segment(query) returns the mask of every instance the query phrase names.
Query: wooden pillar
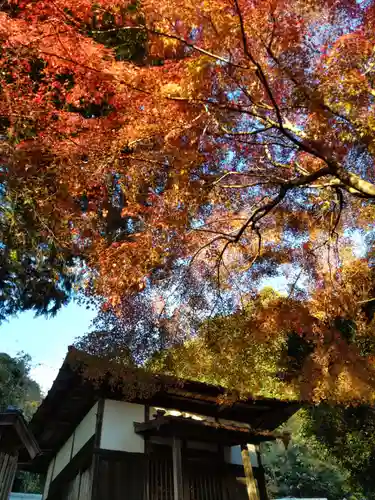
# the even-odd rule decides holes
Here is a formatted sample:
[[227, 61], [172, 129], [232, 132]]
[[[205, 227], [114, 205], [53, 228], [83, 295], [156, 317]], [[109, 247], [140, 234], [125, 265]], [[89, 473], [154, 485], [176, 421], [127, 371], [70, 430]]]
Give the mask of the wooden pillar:
[[257, 472], [258, 470], [258, 483], [260, 499], [263, 500], [268, 500], [268, 496], [265, 477], [264, 468], [262, 464], [261, 456], [260, 451], [260, 445], [258, 444], [259, 445], [255, 445], [256, 454], [257, 454], [258, 467]]
[[252, 467], [248, 448], [247, 445], [241, 445], [241, 452], [245, 475], [247, 491], [249, 500], [260, 500], [258, 492], [257, 486]]
[[105, 400], [102, 398], [98, 400], [97, 406], [96, 421], [94, 440], [94, 444], [93, 457], [91, 465], [90, 481], [91, 485], [90, 488], [91, 492], [90, 500], [99, 500], [101, 497], [100, 478], [99, 473], [100, 461], [99, 452], [101, 441], [101, 437], [103, 424], [104, 412]]
[[182, 455], [181, 451], [182, 449], [181, 440], [173, 436], [172, 450], [173, 464], [173, 489], [174, 493], [173, 500], [183, 500], [183, 486], [182, 463]]

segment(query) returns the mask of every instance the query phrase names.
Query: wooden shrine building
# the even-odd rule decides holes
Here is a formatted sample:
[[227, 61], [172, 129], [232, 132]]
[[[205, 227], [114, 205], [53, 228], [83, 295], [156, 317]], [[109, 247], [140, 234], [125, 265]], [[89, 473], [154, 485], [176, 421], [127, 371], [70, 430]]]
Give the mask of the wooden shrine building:
[[34, 459], [40, 451], [36, 441], [27, 426], [21, 412], [17, 410], [8, 410], [0, 414], [0, 500], [8, 500], [9, 495], [12, 487], [18, 464], [18, 457], [20, 452], [30, 460]]
[[[30, 427], [37, 439], [42, 453], [32, 461], [24, 461], [23, 468], [47, 474], [43, 500], [262, 500], [267, 497], [258, 446], [261, 441], [276, 439], [275, 429], [300, 408], [299, 404], [269, 399], [249, 400], [227, 404], [217, 401], [226, 394], [223, 388], [193, 381], [180, 381], [155, 375], [151, 376], [155, 388], [150, 391], [144, 390], [124, 391], [120, 383], [113, 384], [103, 381], [95, 383], [77, 371], [77, 351], [71, 348], [51, 389], [30, 423]], [[123, 375], [124, 379], [141, 380], [143, 371], [136, 368]]]

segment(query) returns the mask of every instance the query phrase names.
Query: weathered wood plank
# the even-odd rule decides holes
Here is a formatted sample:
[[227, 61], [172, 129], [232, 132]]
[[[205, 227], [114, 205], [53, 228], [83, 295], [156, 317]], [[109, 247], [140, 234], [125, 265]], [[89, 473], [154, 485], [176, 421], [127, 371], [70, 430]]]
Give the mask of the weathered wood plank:
[[95, 454], [98, 455], [97, 472], [97, 488], [93, 493], [92, 500], [144, 500], [144, 486], [147, 475], [147, 457], [139, 453], [131, 453], [101, 450], [97, 450]]
[[172, 447], [173, 471], [173, 500], [182, 500], [184, 497], [183, 485], [182, 470], [182, 455], [181, 451], [182, 447], [181, 443], [181, 439], [175, 437], [173, 438]]
[[260, 500], [260, 499], [252, 467], [249, 453], [247, 445], [241, 445], [241, 452], [243, 465], [245, 474], [247, 490], [249, 500]]
[[17, 467], [17, 460], [18, 456], [5, 453], [0, 453], [0, 500], [7, 500], [12, 486]]
[[174, 436], [172, 445], [173, 467], [173, 474], [174, 500], [183, 500], [183, 487], [182, 464], [182, 447], [181, 440], [175, 437]]

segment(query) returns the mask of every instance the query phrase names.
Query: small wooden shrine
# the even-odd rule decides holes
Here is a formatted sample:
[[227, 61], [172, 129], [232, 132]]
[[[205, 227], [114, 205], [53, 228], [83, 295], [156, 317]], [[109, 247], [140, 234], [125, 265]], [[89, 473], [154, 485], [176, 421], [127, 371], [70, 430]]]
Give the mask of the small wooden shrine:
[[[251, 399], [224, 404], [220, 399], [227, 395], [224, 388], [192, 381], [184, 381], [152, 375], [154, 390], [125, 392], [119, 382], [112, 384], [103, 378], [100, 383], [94, 382], [77, 370], [77, 351], [71, 348], [51, 389], [30, 423], [30, 427], [38, 440], [42, 453], [32, 461], [25, 461], [24, 468], [47, 474], [43, 500], [264, 500], [267, 496], [258, 443], [278, 438], [274, 430], [300, 408], [300, 404], [270, 399]], [[145, 374], [142, 370], [133, 369], [123, 374], [123, 380], [140, 380]]]
[[32, 434], [28, 428], [21, 412], [12, 409], [0, 414], [0, 500], [8, 500], [9, 495], [12, 487], [17, 468], [19, 452], [21, 452], [31, 460], [35, 458], [39, 452], [39, 448]]

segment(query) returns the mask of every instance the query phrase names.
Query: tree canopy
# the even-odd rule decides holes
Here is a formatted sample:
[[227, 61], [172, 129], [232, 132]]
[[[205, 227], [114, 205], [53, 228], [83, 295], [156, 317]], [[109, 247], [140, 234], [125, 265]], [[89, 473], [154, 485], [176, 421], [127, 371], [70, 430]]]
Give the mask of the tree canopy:
[[359, 485], [365, 493], [365, 498], [373, 499], [375, 495], [375, 481], [372, 473], [375, 461], [374, 444], [374, 408], [368, 405], [350, 406], [346, 407], [340, 406], [331, 407], [325, 404], [311, 407], [305, 415], [302, 432], [308, 441], [313, 436], [316, 442], [322, 444], [325, 448], [346, 470], [350, 472], [352, 485]]
[[[301, 386], [308, 393], [314, 385], [305, 370], [313, 361], [314, 350], [309, 341], [292, 330], [287, 334], [272, 335], [268, 340], [259, 338], [249, 326], [254, 313], [271, 306], [281, 295], [269, 288], [263, 290], [256, 299], [241, 310], [231, 315], [215, 317], [204, 321], [194, 336], [177, 345], [164, 346], [158, 341], [169, 338], [161, 327], [159, 333], [154, 323], [151, 329], [151, 317], [144, 314], [140, 332], [131, 334], [132, 317], [120, 316], [106, 312], [96, 320], [96, 327], [107, 326], [107, 330], [97, 330], [80, 339], [79, 347], [103, 359], [103, 365], [96, 362], [88, 372], [91, 376], [106, 373], [110, 365], [114, 383], [126, 367], [126, 374], [133, 365], [140, 364], [149, 371], [216, 384], [228, 388], [222, 403], [230, 404], [234, 400], [252, 395], [288, 399], [301, 397]], [[362, 405], [321, 404], [307, 404], [284, 425], [284, 429], [291, 433], [291, 440], [286, 448], [282, 442], [266, 443], [260, 449], [267, 476], [268, 492], [271, 498], [290, 497], [326, 497], [332, 500], [374, 498], [373, 468], [374, 464], [374, 411], [372, 406]], [[137, 390], [154, 391], [146, 376], [142, 387], [137, 373]], [[353, 322], [349, 324], [342, 320], [341, 329], [353, 335]], [[332, 399], [345, 399], [341, 393], [336, 398], [326, 390], [325, 397]], [[131, 379], [123, 390], [132, 393], [133, 388]], [[345, 388], [337, 384], [333, 389], [339, 392]], [[315, 374], [318, 388], [323, 379]], [[148, 353], [148, 360], [144, 362], [145, 349]], [[144, 327], [148, 334], [140, 335]], [[148, 342], [152, 336], [153, 331], [154, 343]]]
[[12, 357], [5, 353], [0, 353], [0, 407], [3, 411], [9, 406], [15, 406], [23, 410], [25, 417], [30, 418], [42, 399], [41, 390], [38, 384], [30, 376], [30, 365], [31, 359], [29, 355], [24, 354], [20, 354], [16, 357]]
[[[31, 358], [29, 355], [21, 353], [17, 356], [13, 357], [5, 353], [0, 353], [0, 411], [5, 411], [10, 405], [20, 409], [27, 420], [31, 419], [42, 399], [41, 389], [38, 383], [30, 377]], [[29, 472], [17, 471], [13, 487], [15, 491], [31, 493], [41, 493], [43, 481], [41, 476]]]
[[356, 260], [344, 269], [346, 289], [336, 287], [316, 290], [309, 298], [293, 298], [267, 287], [255, 295], [243, 299], [243, 306], [229, 313], [225, 311], [212, 317], [200, 318], [195, 308], [189, 306], [189, 295], [185, 307], [178, 307], [169, 318], [154, 310], [155, 305], [149, 294], [139, 295], [124, 303], [120, 314], [112, 309], [101, 311], [94, 324], [94, 331], [81, 338], [77, 344], [80, 349], [107, 359], [118, 361], [127, 365], [142, 364], [152, 371], [165, 372], [182, 378], [195, 379], [221, 385], [241, 397], [251, 394], [283, 398], [296, 398], [317, 402], [324, 399], [332, 402], [355, 403], [362, 401], [372, 402], [374, 397], [374, 374], [373, 370], [374, 348], [372, 303], [365, 302], [359, 309], [353, 299], [362, 293], [366, 282], [361, 275], [360, 263]]
[[[371, 343], [373, 284], [373, 230], [375, 189], [374, 151], [374, 36], [375, 8], [372, 1], [322, 0], [217, 0], [209, 2], [134, 0], [9, 0], [2, 3], [0, 15], [1, 215], [2, 220], [0, 253], [5, 263], [1, 299], [5, 315], [19, 309], [33, 308], [44, 313], [56, 311], [76, 289], [99, 300], [110, 315], [132, 310], [134, 315], [141, 311], [162, 320], [146, 342], [167, 345], [173, 330], [180, 340], [187, 335], [192, 321], [200, 322], [215, 314], [233, 314], [255, 298], [265, 278], [285, 278], [289, 286], [287, 297], [275, 297], [253, 314], [246, 327], [263, 339], [292, 331], [313, 347], [306, 372], [315, 383], [309, 395], [319, 400], [327, 395], [373, 398], [373, 373]], [[361, 258], [349, 250], [353, 236], [360, 239]], [[146, 343], [137, 330], [136, 341], [141, 347]]]
[[[344, 467], [338, 457], [332, 454], [332, 450], [318, 441], [310, 425], [310, 410], [299, 410], [285, 425], [292, 434], [292, 439], [287, 448], [280, 442], [267, 443], [262, 446], [263, 457], [267, 478], [269, 495], [273, 498], [289, 497], [304, 498], [327, 498], [332, 500], [373, 498], [373, 488], [361, 483], [352, 472], [352, 464], [347, 462]], [[331, 427], [331, 437], [337, 436], [339, 432], [337, 427]], [[334, 413], [335, 409], [326, 407], [327, 416]], [[360, 457], [359, 453], [353, 455], [353, 449], [350, 456], [354, 461]], [[366, 440], [361, 442], [362, 449], [366, 448]]]

